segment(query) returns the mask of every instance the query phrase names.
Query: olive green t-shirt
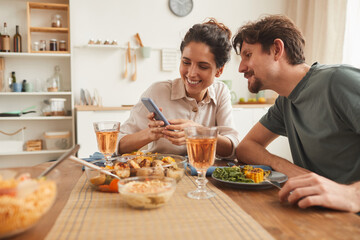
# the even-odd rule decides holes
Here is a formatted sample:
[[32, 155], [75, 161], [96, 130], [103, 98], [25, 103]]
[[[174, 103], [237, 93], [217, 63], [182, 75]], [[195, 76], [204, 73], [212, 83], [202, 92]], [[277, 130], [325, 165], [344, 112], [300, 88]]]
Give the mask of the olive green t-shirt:
[[315, 63], [303, 79], [301, 80], [288, 97], [279, 96], [274, 104], [265, 115], [261, 118], [260, 123], [274, 133], [288, 137], [290, 147], [294, 163], [297, 165], [340, 183], [349, 183], [360, 180], [360, 69], [355, 68], [347, 65], [322, 65]]

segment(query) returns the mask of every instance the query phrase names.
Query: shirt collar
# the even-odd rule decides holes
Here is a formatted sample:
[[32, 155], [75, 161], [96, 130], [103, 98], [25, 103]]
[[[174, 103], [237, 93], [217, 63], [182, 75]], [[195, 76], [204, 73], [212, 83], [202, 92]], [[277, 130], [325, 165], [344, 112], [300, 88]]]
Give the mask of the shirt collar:
[[[183, 82], [181, 78], [180, 78], [173, 80], [171, 91], [171, 100], [177, 100], [183, 98], [187, 98], [186, 93], [185, 87]], [[217, 101], [215, 97], [215, 93], [214, 84], [212, 84], [212, 85], [208, 87], [207, 92], [205, 99], [202, 100], [202, 102], [206, 103], [210, 103], [211, 99], [213, 101], [216, 106], [217, 102]]]

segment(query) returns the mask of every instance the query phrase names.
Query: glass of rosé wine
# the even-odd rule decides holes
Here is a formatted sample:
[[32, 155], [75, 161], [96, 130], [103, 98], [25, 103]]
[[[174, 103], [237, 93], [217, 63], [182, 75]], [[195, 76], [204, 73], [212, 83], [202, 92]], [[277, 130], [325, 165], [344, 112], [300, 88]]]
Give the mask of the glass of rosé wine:
[[198, 176], [196, 181], [197, 185], [197, 189], [188, 193], [187, 196], [194, 199], [207, 199], [215, 196], [216, 194], [212, 191], [207, 190], [206, 185], [207, 181], [206, 176], [206, 172], [210, 166], [214, 165], [215, 158], [218, 129], [215, 127], [191, 126], [192, 127], [185, 128], [185, 132], [187, 151], [190, 164], [197, 170]]
[[93, 124], [96, 135], [98, 146], [99, 151], [105, 156], [106, 164], [111, 166], [113, 164], [110, 160], [111, 157], [116, 150], [117, 149], [117, 145], [118, 137], [120, 129], [120, 122], [112, 121], [103, 121], [101, 122], [94, 122]]

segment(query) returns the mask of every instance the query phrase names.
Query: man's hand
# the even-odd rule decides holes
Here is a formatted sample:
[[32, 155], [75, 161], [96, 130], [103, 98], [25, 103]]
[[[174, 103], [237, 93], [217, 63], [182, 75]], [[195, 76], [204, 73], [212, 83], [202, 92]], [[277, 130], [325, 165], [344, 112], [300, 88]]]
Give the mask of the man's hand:
[[290, 178], [280, 191], [279, 196], [281, 201], [288, 201], [289, 203], [296, 204], [301, 208], [305, 208], [313, 206], [320, 206], [338, 210], [353, 212], [360, 212], [360, 182], [349, 185], [340, 184], [314, 173], [307, 173], [302, 175]]

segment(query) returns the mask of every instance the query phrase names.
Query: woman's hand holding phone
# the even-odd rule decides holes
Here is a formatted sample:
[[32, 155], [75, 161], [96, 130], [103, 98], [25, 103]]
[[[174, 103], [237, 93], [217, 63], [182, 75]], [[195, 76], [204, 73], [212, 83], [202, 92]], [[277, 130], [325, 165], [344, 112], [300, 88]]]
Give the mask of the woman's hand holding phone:
[[[148, 126], [149, 128], [149, 136], [152, 141], [155, 141], [163, 137], [165, 137], [164, 136], [163, 132], [165, 128], [164, 124], [161, 120], [157, 120], [155, 119], [155, 115], [154, 113], [150, 113], [146, 116], [149, 120]], [[160, 110], [162, 111], [161, 107]]]
[[184, 130], [186, 127], [195, 126], [201, 126], [201, 125], [191, 120], [185, 119], [175, 119], [173, 120], [169, 120], [170, 125], [167, 125], [163, 131], [164, 138], [168, 139], [172, 144], [177, 145], [185, 145], [186, 143], [185, 134]]
[[191, 126], [200, 126], [200, 124], [196, 123], [191, 120], [183, 119], [176, 119], [168, 121], [162, 113], [162, 108], [158, 108], [155, 103], [151, 98], [142, 98], [141, 100], [150, 113], [147, 116], [150, 121], [148, 125], [149, 129], [149, 135], [152, 141], [157, 140], [162, 137], [167, 139], [175, 145], [185, 145], [186, 143], [185, 137], [184, 128]]

